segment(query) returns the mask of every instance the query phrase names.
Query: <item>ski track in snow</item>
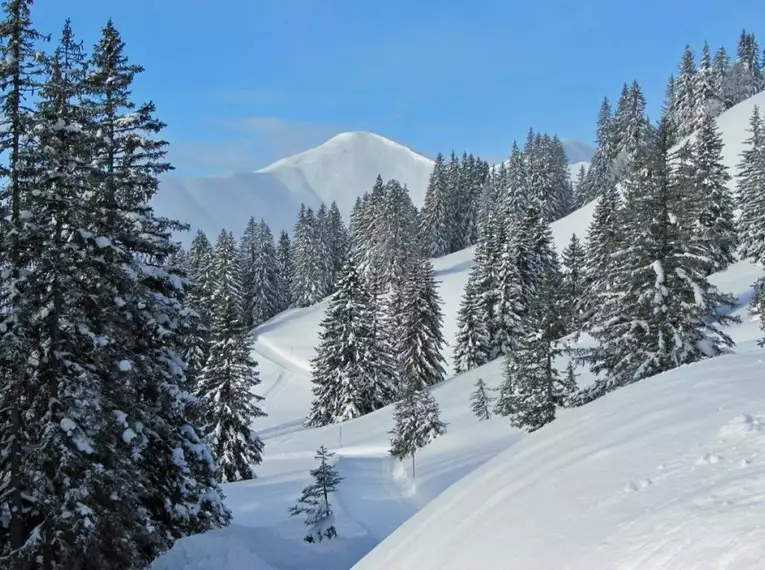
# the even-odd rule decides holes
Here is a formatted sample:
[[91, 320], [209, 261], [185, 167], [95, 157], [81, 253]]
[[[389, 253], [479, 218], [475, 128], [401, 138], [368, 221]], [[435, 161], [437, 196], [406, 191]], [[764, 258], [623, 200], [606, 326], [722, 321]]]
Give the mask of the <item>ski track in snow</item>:
[[[388, 456], [389, 431], [393, 425], [390, 407], [340, 425], [307, 430], [301, 426], [311, 401], [310, 364], [326, 302], [283, 313], [254, 330], [254, 355], [259, 362], [267, 416], [253, 425], [266, 443], [264, 462], [257, 470], [258, 480], [223, 485], [235, 526], [183, 540], [155, 563], [151, 570], [338, 570], [503, 568], [545, 570], [640, 570], [647, 569], [696, 570], [752, 570], [765, 558], [765, 351], [755, 343], [762, 336], [757, 319], [747, 312], [751, 284], [763, 272], [744, 261], [711, 278], [721, 290], [737, 295], [742, 323], [728, 330], [737, 345], [734, 354], [683, 367], [617, 391], [581, 408], [561, 411], [556, 421], [535, 433], [525, 435], [511, 428], [504, 417], [478, 422], [470, 413], [468, 397], [478, 377], [495, 389], [501, 380], [503, 367], [500, 360], [451, 379], [434, 388], [448, 432], [418, 453], [416, 481], [411, 480], [411, 461], [400, 463]], [[315, 545], [303, 544], [304, 524], [287, 514], [315, 466], [313, 455], [321, 444], [335, 451], [342, 482], [331, 499], [336, 508], [338, 539]], [[443, 306], [448, 361], [456, 331], [456, 313], [472, 260], [473, 248], [434, 260]], [[753, 105], [765, 108], [764, 92], [726, 112], [719, 120], [724, 143], [724, 160], [734, 177]], [[553, 236], [560, 251], [574, 232], [583, 239], [595, 205], [590, 204], [552, 225]], [[582, 386], [594, 380], [589, 371], [579, 370]], [[583, 334], [579, 347], [590, 342]]]

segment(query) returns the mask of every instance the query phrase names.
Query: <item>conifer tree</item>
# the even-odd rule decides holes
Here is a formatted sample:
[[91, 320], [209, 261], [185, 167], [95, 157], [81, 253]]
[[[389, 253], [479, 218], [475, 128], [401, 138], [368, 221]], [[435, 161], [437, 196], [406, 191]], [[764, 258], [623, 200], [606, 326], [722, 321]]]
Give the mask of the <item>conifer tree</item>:
[[293, 232], [292, 255], [293, 270], [291, 286], [292, 305], [296, 307], [306, 307], [321, 301], [323, 293], [322, 262], [326, 261], [321, 256], [318, 230], [314, 214], [311, 208], [307, 208], [302, 203], [299, 215]]
[[209, 357], [200, 375], [197, 395], [199, 399], [204, 433], [219, 467], [222, 481], [229, 482], [255, 478], [253, 466], [259, 464], [262, 458], [263, 443], [250, 426], [254, 420], [265, 415], [256, 404], [263, 398], [252, 394], [252, 389], [260, 384], [256, 363], [251, 356], [249, 329], [242, 320], [242, 280], [241, 261], [232, 235], [224, 230], [220, 235], [216, 244], [213, 271], [215, 278], [212, 304], [214, 311], [210, 339]]
[[337, 204], [333, 201], [330, 206], [327, 218], [327, 233], [328, 245], [327, 247], [331, 261], [331, 272], [329, 280], [331, 284], [331, 292], [335, 291], [338, 280], [342, 275], [342, 270], [349, 252], [349, 236]]
[[586, 174], [587, 170], [582, 164], [577, 172], [576, 179], [573, 186], [573, 207], [576, 209], [580, 208], [586, 204], [587, 202], [585, 191], [586, 187]]
[[414, 390], [411, 386], [407, 386], [402, 398], [394, 405], [394, 427], [390, 433], [392, 434], [390, 451], [391, 455], [397, 459], [402, 460], [408, 456], [412, 457], [412, 478], [416, 476], [416, 461], [415, 457], [417, 450], [425, 446], [440, 436], [446, 433], [447, 424], [440, 420], [440, 410], [437, 402], [428, 389]]
[[281, 231], [277, 247], [277, 280], [278, 286], [277, 290], [278, 308], [277, 313], [284, 311], [291, 305], [291, 288], [293, 271], [292, 254], [292, 247], [289, 235], [285, 230]]
[[730, 178], [722, 159], [723, 142], [714, 118], [708, 113], [703, 120], [693, 145], [692, 164], [695, 173], [694, 180], [694, 191], [698, 205], [698, 238], [705, 245], [712, 263], [708, 270], [712, 272], [722, 271], [735, 262], [735, 252], [739, 243], [734, 224], [734, 207], [733, 198], [727, 186]]
[[743, 30], [738, 41], [737, 52], [737, 58], [729, 72], [729, 88], [733, 104], [736, 104], [758, 93], [763, 87], [763, 80], [762, 71], [759, 61], [760, 54], [754, 35]]
[[342, 478], [330, 462], [334, 454], [322, 445], [316, 452], [315, 459], [319, 461], [319, 466], [309, 472], [314, 481], [303, 489], [298, 504], [290, 508], [290, 516], [306, 515], [305, 523], [310, 529], [304, 540], [309, 543], [320, 542], [325, 538], [330, 539], [337, 536], [333, 510], [328, 496], [335, 491]]
[[485, 420], [490, 419], [491, 415], [490, 410], [490, 406], [492, 399], [487, 393], [488, 388], [482, 378], [479, 378], [475, 385], [475, 389], [471, 394], [470, 398], [471, 404], [471, 410], [479, 420]]
[[263, 218], [258, 223], [252, 217], [248, 224], [239, 248], [242, 272], [243, 298], [243, 323], [248, 329], [265, 322], [279, 312], [279, 291], [277, 255], [272, 232]]
[[668, 128], [671, 135], [673, 126], [677, 128], [676, 137], [670, 137], [670, 141], [675, 141], [691, 133], [693, 126], [696, 107], [695, 82], [696, 71], [695, 58], [690, 46], [686, 44], [675, 82], [675, 103], [674, 126], [671, 122]]
[[562, 254], [563, 273], [562, 278], [562, 292], [565, 309], [567, 331], [571, 332], [579, 329], [581, 322], [581, 314], [583, 298], [586, 291], [585, 268], [586, 258], [584, 249], [576, 234], [572, 234], [569, 244]]
[[739, 217], [737, 226], [740, 239], [742, 258], [749, 259], [761, 265], [765, 265], [765, 124], [760, 116], [759, 109], [755, 106], [750, 121], [750, 136], [746, 142], [747, 146], [742, 153], [742, 158], [739, 166], [737, 202], [741, 213]]
[[40, 465], [34, 465], [29, 445], [39, 437], [34, 433], [35, 427], [25, 416], [36, 417], [34, 389], [22, 364], [30, 353], [27, 327], [24, 318], [25, 293], [22, 272], [25, 266], [23, 237], [25, 229], [23, 220], [24, 202], [29, 192], [30, 173], [24, 171], [22, 152], [26, 137], [34, 128], [34, 117], [30, 111], [30, 100], [41, 81], [41, 69], [35, 53], [41, 36], [32, 26], [28, 2], [24, 0], [8, 0], [3, 3], [3, 20], [0, 24], [0, 52], [5, 63], [0, 71], [0, 82], [4, 88], [0, 94], [3, 128], [0, 134], [0, 150], [4, 157], [2, 168], [4, 183], [0, 197], [5, 218], [2, 227], [2, 258], [4, 269], [0, 305], [3, 314], [0, 341], [0, 367], [4, 380], [4, 388], [0, 393], [0, 478], [3, 482], [0, 508], [6, 519], [0, 530], [0, 560], [7, 561], [10, 568], [22, 568], [36, 553], [24, 548], [28, 543], [29, 533], [39, 520], [40, 514], [35, 505], [33, 484]]
[[728, 54], [724, 47], [720, 47], [715, 54], [712, 66], [713, 81], [715, 93], [717, 97], [722, 103], [722, 107], [721, 111], [727, 110], [733, 105], [730, 90], [730, 82], [729, 78], [730, 70], [730, 62]]
[[705, 121], [707, 116], [715, 117], [721, 113], [723, 109], [723, 104], [717, 93], [709, 46], [705, 43], [702, 51], [702, 55], [697, 72], [694, 77], [693, 94], [695, 99], [695, 103], [691, 128], [694, 131], [702, 127]]
[[665, 95], [664, 102], [662, 106], [661, 119], [666, 122], [668, 133], [668, 137], [673, 145], [678, 141], [680, 128], [678, 117], [678, 108], [676, 88], [676, 81], [674, 75], [671, 75], [665, 89]]
[[393, 178], [380, 190], [379, 205], [375, 205], [374, 235], [376, 239], [372, 247], [368, 273], [373, 278], [376, 290], [389, 286], [398, 287], [409, 273], [413, 262], [419, 255], [421, 250], [418, 240], [418, 215], [407, 188]]
[[320, 341], [316, 356], [312, 362], [314, 398], [306, 425], [316, 427], [360, 417], [393, 402], [395, 398], [394, 371], [392, 356], [387, 345], [375, 337], [373, 326], [375, 308], [370, 294], [358, 273], [353, 260], [349, 259], [344, 267], [338, 290], [328, 305], [325, 317], [321, 324]]
[[[167, 272], [164, 262], [177, 248], [170, 240], [171, 232], [187, 229], [180, 223], [155, 216], [149, 204], [159, 185], [159, 177], [172, 168], [166, 161], [166, 142], [156, 138], [165, 125], [155, 117], [154, 104], [136, 105], [129, 96], [134, 78], [143, 68], [128, 62], [123, 41], [110, 20], [91, 54], [85, 87], [93, 142], [89, 148], [94, 175], [89, 181], [92, 191], [84, 196], [88, 207], [98, 212], [85, 229], [93, 237], [107, 266], [101, 274], [101, 287], [110, 294], [110, 305], [118, 306], [119, 318], [103, 320], [98, 335], [115, 341], [104, 348], [102, 364], [112, 372], [102, 384], [102, 399], [113, 402], [115, 422], [108, 437], [128, 445], [125, 461], [132, 461], [132, 477], [122, 477], [123, 495], [136, 491], [134, 515], [141, 517], [141, 529], [153, 529], [148, 540], [136, 540], [135, 554], [146, 564], [180, 537], [225, 525], [231, 517], [223, 504], [209, 449], [199, 438], [192, 415], [193, 402], [183, 370], [182, 352], [186, 329], [194, 325], [193, 315], [186, 311], [178, 277]], [[104, 306], [91, 309], [105, 316]]]
[[183, 357], [186, 364], [186, 375], [190, 386], [196, 386], [199, 374], [206, 363], [209, 353], [209, 328], [212, 318], [212, 275], [213, 249], [203, 230], [199, 230], [191, 242], [186, 262], [190, 282], [186, 301], [189, 307], [198, 313], [200, 320], [196, 325], [187, 329], [184, 344]]
[[395, 350], [399, 360], [400, 381], [403, 385], [415, 390], [421, 390], [443, 381], [445, 376], [444, 361], [442, 349], [445, 342], [442, 329], [443, 318], [441, 308], [441, 300], [438, 293], [432, 264], [426, 259], [421, 257], [414, 261], [405, 281], [395, 289], [393, 301], [396, 345]]
[[724, 353], [733, 343], [720, 327], [736, 320], [720, 309], [734, 306], [732, 297], [719, 292], [706, 278], [714, 263], [703, 243], [693, 237], [693, 221], [686, 218], [682, 189], [669, 170], [667, 128], [662, 124], [652, 143], [637, 156], [625, 181], [625, 208], [631, 215], [626, 220], [624, 244], [614, 255], [615, 260], [613, 287], [599, 296], [600, 308], [589, 331], [599, 344], [589, 355], [594, 373], [604, 373], [589, 392], [590, 399], [616, 388], [679, 366]]
[[557, 407], [569, 407], [574, 404], [578, 391], [577, 376], [574, 361], [570, 359], [564, 373], [559, 382], [553, 385], [553, 398]]
[[471, 271], [463, 296], [458, 313], [457, 323], [458, 327], [454, 355], [455, 372], [459, 374], [486, 364], [489, 360], [491, 349], [485, 317], [482, 311], [480, 290], [479, 290], [475, 271]]
[[433, 170], [427, 187], [421, 216], [419, 237], [423, 250], [428, 257], [440, 257], [450, 252], [452, 236], [450, 231], [454, 220], [450, 216], [451, 211], [450, 202], [449, 173], [450, 168], [445, 164], [443, 155], [439, 153], [436, 158]]

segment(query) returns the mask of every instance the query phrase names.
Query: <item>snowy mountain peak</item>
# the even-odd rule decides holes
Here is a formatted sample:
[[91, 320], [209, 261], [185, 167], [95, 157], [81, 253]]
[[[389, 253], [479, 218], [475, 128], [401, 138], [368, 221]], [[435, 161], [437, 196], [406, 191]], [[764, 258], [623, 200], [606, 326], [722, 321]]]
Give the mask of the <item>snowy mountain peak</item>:
[[301, 202], [314, 209], [322, 203], [336, 202], [346, 221], [357, 197], [371, 189], [379, 173], [385, 180], [395, 178], [407, 186], [415, 203], [421, 205], [433, 164], [431, 160], [403, 145], [371, 132], [346, 132], [337, 135], [316, 147], [280, 160], [254, 172], [214, 177], [168, 177], [163, 180], [162, 189], [154, 199], [154, 206], [159, 214], [191, 222], [193, 232], [180, 237], [188, 243], [197, 229], [202, 229], [210, 236], [216, 236], [223, 227], [239, 235], [250, 217], [264, 218], [275, 233], [293, 228]]

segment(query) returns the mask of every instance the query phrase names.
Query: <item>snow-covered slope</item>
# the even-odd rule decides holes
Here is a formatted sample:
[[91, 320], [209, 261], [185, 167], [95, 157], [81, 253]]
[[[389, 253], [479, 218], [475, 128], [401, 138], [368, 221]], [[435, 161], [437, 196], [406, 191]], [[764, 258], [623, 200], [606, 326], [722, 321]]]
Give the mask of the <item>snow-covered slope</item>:
[[[760, 327], [746, 312], [751, 285], [762, 271], [743, 261], [712, 278], [722, 290], [738, 295], [743, 322], [729, 331], [738, 345], [735, 354], [681, 368], [618, 391], [580, 409], [562, 411], [558, 420], [529, 436], [511, 429], [504, 417], [479, 423], [469, 412], [468, 396], [478, 377], [495, 387], [501, 381], [502, 365], [498, 360], [433, 388], [449, 432], [418, 453], [416, 481], [410, 477], [410, 466], [393, 462], [387, 451], [392, 420], [389, 408], [343, 424], [308, 430], [301, 425], [310, 403], [310, 362], [325, 304], [284, 313], [255, 330], [255, 349], [263, 382], [261, 389], [269, 416], [254, 425], [266, 441], [265, 460], [255, 481], [226, 485], [227, 502], [235, 515], [233, 527], [180, 541], [172, 551], [155, 563], [154, 570], [347, 570], [369, 553], [356, 567], [361, 569], [492, 568], [728, 569], [759, 568], [765, 556], [763, 525], [765, 506], [765, 389], [762, 385], [765, 351], [756, 345]], [[340, 538], [318, 545], [302, 544], [303, 525], [287, 515], [309, 477], [314, 451], [321, 444], [337, 452], [339, 470], [344, 479], [333, 499]], [[442, 293], [447, 340], [454, 340], [457, 307], [473, 259], [470, 249], [434, 261]], [[765, 105], [764, 93], [733, 108], [720, 117], [725, 161], [735, 175], [753, 105]], [[552, 226], [557, 247], [564, 247], [573, 232], [584, 236], [594, 208], [592, 203]], [[589, 383], [593, 378], [583, 370], [580, 383]]]
[[[329, 204], [335, 200], [346, 219], [357, 197], [370, 190], [379, 173], [384, 179], [395, 178], [407, 185], [416, 203], [421, 203], [433, 164], [431, 160], [404, 146], [369, 132], [341, 133], [317, 147], [281, 160], [255, 172], [206, 177], [184, 177], [168, 176], [163, 179], [160, 191], [152, 201], [157, 213], [190, 223], [193, 231], [202, 228], [212, 239], [224, 227], [240, 235], [249, 217], [264, 218], [276, 234], [282, 229], [292, 230], [301, 202], [316, 209], [322, 202]], [[187, 242], [193, 237], [192, 231], [178, 237]]]

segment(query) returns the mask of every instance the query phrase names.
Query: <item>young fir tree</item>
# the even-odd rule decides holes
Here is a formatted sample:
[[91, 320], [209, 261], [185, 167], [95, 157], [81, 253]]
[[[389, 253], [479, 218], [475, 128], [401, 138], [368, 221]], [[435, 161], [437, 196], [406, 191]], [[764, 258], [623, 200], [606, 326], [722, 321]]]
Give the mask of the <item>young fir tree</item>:
[[487, 392], [488, 389], [483, 379], [479, 378], [475, 385], [475, 390], [470, 394], [471, 410], [479, 420], [485, 420], [490, 419], [491, 415], [490, 410], [492, 399]]
[[394, 321], [396, 345], [401, 383], [416, 390], [420, 390], [444, 381], [445, 376], [444, 361], [442, 349], [445, 342], [442, 329], [443, 319], [441, 308], [441, 302], [434, 277], [433, 266], [429, 260], [421, 257], [414, 261], [406, 281], [394, 290], [392, 304], [394, 312]]
[[471, 271], [463, 296], [458, 313], [457, 322], [458, 330], [455, 341], [454, 360], [456, 373], [459, 374], [486, 364], [489, 360], [491, 350], [488, 333], [481, 305], [481, 298], [475, 271]]
[[277, 314], [290, 307], [291, 303], [291, 288], [293, 271], [292, 252], [292, 248], [289, 234], [282, 229], [277, 246], [277, 281], [278, 285], [277, 289], [278, 309]]
[[553, 386], [553, 399], [557, 407], [570, 407], [575, 403], [578, 392], [578, 387], [576, 370], [574, 360], [569, 360], [564, 373], [559, 382]]
[[112, 432], [103, 435], [130, 446], [125, 452], [133, 466], [132, 477], [123, 477], [120, 483], [137, 491], [133, 516], [142, 517], [141, 529], [152, 529], [149, 540], [138, 540], [133, 551], [142, 559], [141, 568], [181, 537], [225, 525], [231, 517], [222, 502], [209, 449], [199, 438], [192, 415], [193, 404], [181, 357], [186, 330], [196, 322], [186, 307], [178, 276], [166, 272], [165, 261], [177, 248], [169, 239], [172, 232], [186, 229], [182, 224], [155, 216], [149, 204], [158, 189], [160, 176], [172, 168], [166, 160], [166, 142], [156, 138], [165, 125], [155, 117], [153, 103], [137, 105], [129, 98], [133, 79], [143, 69], [128, 62], [123, 41], [111, 21], [107, 23], [91, 55], [85, 87], [93, 144], [89, 147], [94, 174], [89, 181], [92, 190], [82, 200], [99, 214], [91, 218], [85, 230], [94, 237], [107, 267], [101, 274], [101, 287], [109, 293], [109, 305], [91, 308], [104, 318], [106, 307], [118, 306], [119, 318], [103, 320], [97, 338], [107, 339], [102, 361], [112, 372], [102, 384], [102, 398], [114, 402]]
[[715, 54], [712, 67], [714, 90], [716, 96], [722, 104], [722, 111], [729, 109], [733, 105], [729, 87], [730, 59], [726, 50], [724, 47], [720, 47]]
[[440, 420], [440, 410], [437, 402], [428, 389], [414, 390], [411, 385], [407, 385], [403, 392], [403, 397], [394, 405], [394, 427], [390, 433], [392, 434], [390, 451], [391, 455], [397, 459], [401, 460], [410, 455], [412, 459], [412, 477], [416, 477], [416, 461], [415, 457], [417, 450], [425, 446], [439, 436], [446, 433], [447, 424]]
[[702, 51], [702, 55], [697, 72], [694, 78], [693, 95], [695, 99], [695, 104], [693, 114], [693, 121], [691, 129], [694, 131], [701, 128], [707, 119], [707, 116], [716, 117], [723, 111], [723, 102], [718, 96], [715, 84], [715, 80], [714, 71], [712, 67], [711, 55], [709, 45], [705, 43]]
[[312, 362], [314, 399], [305, 425], [316, 427], [360, 417], [395, 401], [394, 369], [389, 348], [383, 341], [376, 339], [373, 327], [375, 307], [363, 281], [356, 270], [353, 260], [349, 259], [344, 267], [338, 290], [328, 305], [325, 317], [321, 324], [320, 341], [316, 356]]
[[326, 223], [327, 249], [331, 260], [330, 275], [331, 291], [334, 292], [337, 287], [337, 282], [342, 275], [343, 267], [348, 256], [349, 252], [349, 236], [337, 204], [333, 201], [330, 206]]
[[249, 328], [242, 321], [242, 274], [239, 255], [232, 235], [224, 230], [220, 235], [216, 244], [213, 271], [215, 278], [212, 305], [214, 313], [211, 330], [209, 357], [200, 375], [197, 395], [199, 399], [205, 435], [219, 467], [222, 481], [229, 482], [255, 478], [253, 467], [262, 461], [263, 443], [250, 427], [254, 420], [265, 415], [256, 404], [263, 399], [252, 394], [252, 390], [260, 383], [256, 364], [251, 355]]
[[742, 153], [742, 159], [739, 166], [737, 204], [740, 211], [737, 228], [740, 241], [741, 257], [765, 266], [765, 124], [760, 116], [759, 109], [755, 106], [750, 122], [750, 136], [746, 142], [747, 146]]
[[196, 386], [199, 374], [207, 360], [209, 352], [209, 327], [211, 322], [212, 276], [213, 248], [204, 232], [200, 229], [192, 240], [186, 259], [186, 265], [190, 282], [188, 286], [187, 303], [190, 308], [197, 312], [201, 319], [194, 327], [190, 327], [187, 331], [183, 356], [186, 363], [186, 376], [191, 386]]
[[562, 259], [563, 269], [561, 290], [565, 316], [567, 333], [579, 330], [583, 306], [583, 301], [586, 291], [585, 266], [586, 260], [585, 250], [576, 234], [572, 234], [569, 244], [562, 252]]
[[433, 170], [431, 174], [422, 209], [419, 234], [419, 239], [425, 253], [429, 257], [440, 257], [450, 252], [452, 237], [452, 227], [454, 220], [449, 216], [452, 210], [450, 202], [449, 173], [450, 168], [445, 164], [443, 155], [439, 153], [436, 158]]
[[418, 242], [418, 214], [406, 187], [394, 179], [387, 182], [380, 191], [379, 204], [375, 204], [374, 241], [370, 255], [368, 274], [374, 277], [374, 289], [382, 289], [389, 286], [397, 287], [404, 282], [411, 269], [413, 262], [418, 256], [421, 249]]
[[342, 480], [337, 471], [331, 463], [331, 459], [335, 454], [329, 451], [322, 445], [317, 451], [315, 459], [319, 461], [319, 466], [309, 472], [314, 481], [305, 487], [302, 492], [298, 504], [290, 508], [290, 516], [306, 515], [305, 523], [310, 529], [304, 540], [309, 543], [317, 541], [321, 542], [324, 538], [330, 539], [337, 536], [333, 510], [328, 496], [336, 490], [337, 486]]
[[693, 145], [692, 164], [695, 173], [693, 182], [698, 214], [698, 239], [707, 246], [708, 256], [713, 262], [708, 270], [712, 272], [722, 271], [736, 261], [735, 252], [738, 246], [738, 239], [734, 223], [734, 200], [728, 188], [730, 177], [722, 159], [723, 143], [714, 117], [707, 113], [700, 127]]
[[623, 244], [614, 255], [613, 287], [599, 296], [600, 306], [589, 331], [598, 344], [591, 352], [589, 360], [595, 373], [604, 373], [589, 392], [589, 400], [616, 388], [671, 369], [725, 352], [733, 343], [720, 327], [736, 320], [721, 310], [734, 304], [731, 296], [722, 294], [706, 279], [714, 262], [708, 255], [707, 245], [694, 237], [694, 220], [688, 218], [683, 189], [691, 182], [679, 180], [671, 174], [668, 156], [669, 147], [665, 127], [662, 123], [652, 143], [635, 158], [625, 183], [625, 210], [631, 214], [626, 220]]

